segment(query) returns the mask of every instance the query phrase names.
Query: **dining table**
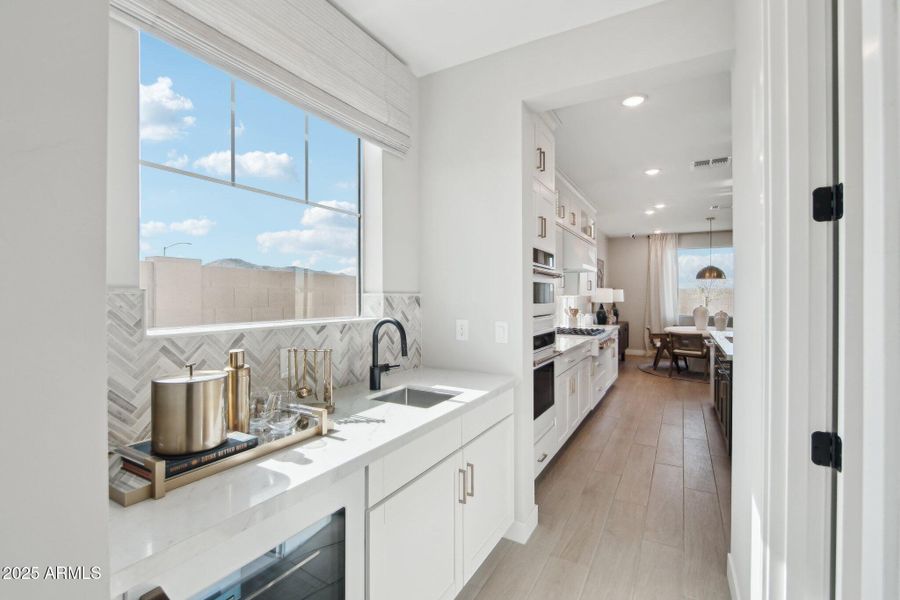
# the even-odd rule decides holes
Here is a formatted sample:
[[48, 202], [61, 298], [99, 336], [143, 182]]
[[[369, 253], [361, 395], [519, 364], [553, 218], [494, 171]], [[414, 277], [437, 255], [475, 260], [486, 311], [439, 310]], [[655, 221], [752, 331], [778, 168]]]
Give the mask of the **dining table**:
[[[697, 327], [692, 325], [686, 326], [669, 326], [664, 328], [664, 332], [672, 334], [680, 334], [684, 335], [691, 334], [701, 334], [705, 337], [709, 337], [712, 331], [716, 331], [714, 327], [701, 330], [697, 329]], [[723, 331], [731, 332], [734, 329], [729, 327]]]

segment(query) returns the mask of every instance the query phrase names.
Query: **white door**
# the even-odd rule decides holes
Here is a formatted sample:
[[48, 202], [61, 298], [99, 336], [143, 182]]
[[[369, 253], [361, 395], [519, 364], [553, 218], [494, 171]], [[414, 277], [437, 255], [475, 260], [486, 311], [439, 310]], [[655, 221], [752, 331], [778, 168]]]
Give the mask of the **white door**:
[[581, 419], [581, 413], [579, 407], [580, 366], [576, 366], [568, 371], [566, 375], [568, 381], [566, 389], [566, 398], [568, 421], [568, 435], [571, 436]]
[[555, 141], [552, 133], [545, 123], [539, 117], [535, 117], [535, 178], [551, 190], [555, 190]]
[[462, 586], [462, 566], [457, 553], [463, 494], [463, 479], [465, 471], [462, 467], [461, 452], [457, 452], [369, 512], [369, 600], [441, 600], [454, 598]]
[[463, 459], [467, 473], [466, 480], [466, 502], [463, 506], [463, 570], [464, 582], [470, 578], [495, 546], [512, 523], [514, 518], [513, 483], [514, 469], [512, 416], [511, 415], [468, 444], [463, 450]]
[[572, 375], [576, 371], [571, 368], [567, 373], [557, 376], [556, 381], [554, 402], [556, 410], [557, 437], [560, 447], [567, 439], [570, 431], [568, 411], [569, 404], [568, 397], [572, 382]]
[[535, 183], [533, 192], [533, 225], [534, 231], [532, 243], [533, 247], [552, 254], [556, 252], [555, 204], [556, 200], [555, 195], [544, 188], [539, 184]]
[[583, 419], [592, 408], [591, 378], [590, 376], [592, 359], [582, 360], [578, 368], [578, 392], [577, 392], [580, 417]]

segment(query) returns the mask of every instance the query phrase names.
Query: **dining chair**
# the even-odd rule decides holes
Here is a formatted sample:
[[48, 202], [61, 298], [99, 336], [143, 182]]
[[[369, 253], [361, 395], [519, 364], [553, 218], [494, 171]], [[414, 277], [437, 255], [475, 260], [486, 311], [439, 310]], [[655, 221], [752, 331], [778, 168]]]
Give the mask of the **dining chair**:
[[[670, 359], [670, 361], [674, 360], [670, 351], [668, 333], [653, 333], [648, 326], [646, 329], [650, 345], [655, 349], [655, 354], [653, 364], [653, 369], [657, 370], [661, 358], [666, 357]], [[680, 367], [676, 366], [680, 373]]]
[[684, 359], [687, 370], [687, 358], [704, 359], [704, 375], [708, 380], [709, 374], [709, 349], [704, 340], [703, 334], [680, 334], [674, 333], [669, 335], [670, 352], [672, 356], [672, 361], [670, 361], [669, 376], [671, 376], [672, 367], [672, 363], [676, 363], [679, 358]]

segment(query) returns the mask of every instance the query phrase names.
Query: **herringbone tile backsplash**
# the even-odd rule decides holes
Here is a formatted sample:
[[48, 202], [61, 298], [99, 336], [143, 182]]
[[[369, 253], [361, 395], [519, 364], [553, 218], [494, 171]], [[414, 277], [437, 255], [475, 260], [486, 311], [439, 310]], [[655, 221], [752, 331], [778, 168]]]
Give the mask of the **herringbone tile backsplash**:
[[[279, 374], [279, 350], [290, 347], [333, 349], [333, 375], [335, 388], [349, 385], [367, 379], [371, 355], [371, 337], [375, 321], [356, 321], [214, 333], [165, 336], [146, 336], [144, 290], [129, 288], [111, 290], [107, 295], [109, 447], [113, 448], [150, 438], [150, 381], [155, 378], [181, 372], [186, 363], [195, 362], [198, 369], [220, 369], [224, 367], [229, 349], [242, 348], [251, 367], [253, 385], [276, 389], [288, 385]], [[363, 316], [398, 318], [407, 332], [409, 357], [401, 361], [399, 339], [395, 328], [387, 327], [381, 330], [381, 357], [406, 369], [419, 367], [421, 360], [421, 337], [422, 331], [420, 297], [412, 294], [366, 294], [363, 298]]]

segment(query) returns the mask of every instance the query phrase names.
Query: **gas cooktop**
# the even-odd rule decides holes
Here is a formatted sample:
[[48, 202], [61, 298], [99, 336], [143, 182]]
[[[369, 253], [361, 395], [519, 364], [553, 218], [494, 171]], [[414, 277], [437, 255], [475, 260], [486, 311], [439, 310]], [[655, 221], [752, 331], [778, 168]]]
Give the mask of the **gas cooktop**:
[[562, 335], [592, 336], [597, 336], [602, 335], [606, 330], [602, 328], [576, 328], [558, 327], [555, 333]]

